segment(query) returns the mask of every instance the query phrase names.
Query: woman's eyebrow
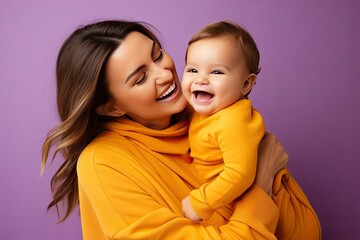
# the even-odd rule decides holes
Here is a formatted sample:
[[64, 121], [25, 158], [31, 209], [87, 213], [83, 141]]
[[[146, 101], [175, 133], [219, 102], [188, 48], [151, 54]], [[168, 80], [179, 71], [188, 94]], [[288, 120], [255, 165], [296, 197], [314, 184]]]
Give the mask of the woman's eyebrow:
[[156, 45], [155, 41], [153, 41], [151, 52], [151, 58], [153, 56], [155, 49], [155, 45]]
[[[130, 79], [130, 78], [136, 74], [138, 72], [145, 67], [145, 64], [143, 64], [141, 65], [134, 70], [134, 71], [130, 73], [125, 82], [126, 84]], [[154, 40], [153, 42], [151, 52], [151, 57], [152, 57], [155, 50], [155, 46], [156, 44]]]

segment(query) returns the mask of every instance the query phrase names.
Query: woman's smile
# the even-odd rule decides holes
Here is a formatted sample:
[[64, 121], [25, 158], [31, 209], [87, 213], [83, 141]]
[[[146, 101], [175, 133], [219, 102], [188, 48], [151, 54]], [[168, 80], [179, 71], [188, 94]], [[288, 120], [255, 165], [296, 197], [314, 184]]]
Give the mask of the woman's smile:
[[156, 101], [161, 102], [166, 100], [170, 100], [173, 98], [169, 99], [169, 98], [174, 95], [174, 94], [177, 90], [178, 89], [176, 84], [174, 80], [173, 82], [169, 88], [162, 94], [156, 99]]

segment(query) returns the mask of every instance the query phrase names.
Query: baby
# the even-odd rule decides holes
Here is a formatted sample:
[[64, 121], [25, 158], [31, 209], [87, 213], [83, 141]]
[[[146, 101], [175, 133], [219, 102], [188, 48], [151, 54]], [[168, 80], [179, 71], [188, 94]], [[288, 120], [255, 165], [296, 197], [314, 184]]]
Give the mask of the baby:
[[215, 212], [227, 205], [231, 215], [231, 207], [228, 205], [248, 189], [252, 184], [256, 176], [258, 146], [265, 133], [265, 126], [261, 115], [253, 108], [248, 96], [256, 82], [257, 75], [260, 71], [259, 66], [259, 52], [253, 38], [245, 29], [234, 23], [227, 21], [222, 21], [208, 25], [193, 36], [189, 42], [186, 54], [186, 64], [183, 75], [182, 84], [182, 90], [185, 97], [194, 110], [190, 120], [189, 138], [191, 153], [202, 183], [201, 187], [190, 192], [190, 195], [183, 199], [183, 215], [193, 222], [209, 219]]

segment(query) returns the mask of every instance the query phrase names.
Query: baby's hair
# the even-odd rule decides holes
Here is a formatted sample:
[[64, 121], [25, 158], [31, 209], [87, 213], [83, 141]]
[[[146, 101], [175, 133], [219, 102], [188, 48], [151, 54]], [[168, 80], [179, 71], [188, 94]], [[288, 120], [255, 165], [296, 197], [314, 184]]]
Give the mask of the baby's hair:
[[[191, 44], [203, 39], [219, 37], [228, 35], [233, 36], [235, 41], [239, 45], [242, 50], [245, 57], [247, 66], [250, 73], [253, 73], [257, 75], [260, 71], [259, 64], [260, 59], [260, 55], [256, 44], [249, 32], [242, 27], [237, 24], [230, 21], [219, 21], [221, 22], [216, 22], [208, 25], [199, 31], [192, 37], [188, 43], [188, 48]], [[187, 58], [187, 50], [186, 52], [185, 61]]]

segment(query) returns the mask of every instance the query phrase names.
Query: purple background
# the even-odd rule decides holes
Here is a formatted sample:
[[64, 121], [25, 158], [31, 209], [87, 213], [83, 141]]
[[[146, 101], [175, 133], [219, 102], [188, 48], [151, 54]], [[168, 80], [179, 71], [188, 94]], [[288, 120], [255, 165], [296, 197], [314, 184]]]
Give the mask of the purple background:
[[181, 77], [187, 40], [205, 24], [224, 19], [230, 19], [245, 26], [253, 35], [260, 49], [262, 71], [259, 76], [258, 83], [251, 95], [254, 104], [263, 114], [269, 131], [277, 134], [290, 156], [289, 168], [308, 196], [320, 219], [323, 229], [323, 239], [353, 239], [360, 235], [360, 189], [359, 158], [360, 112], [360, 3], [356, 1], [232, 1], [198, 1], [190, 0], [175, 2], [162, 0], [150, 1], [76, 1], [72, 0], [50, 1], [0, 0], [0, 155], [0, 239], [66, 239], [70, 240], [81, 239], [79, 215], [77, 210], [64, 224], [56, 224], [55, 211], [46, 212], [45, 208], [50, 199], [49, 180], [59, 163], [47, 167], [44, 175], [40, 177], [41, 146], [47, 131], [58, 122], [55, 106], [54, 66], [57, 53], [62, 42], [77, 26], [97, 20], [112, 18], [147, 21], [157, 27], [163, 36], [166, 50], [173, 56]]

